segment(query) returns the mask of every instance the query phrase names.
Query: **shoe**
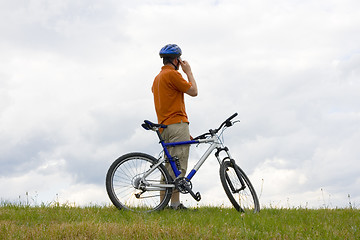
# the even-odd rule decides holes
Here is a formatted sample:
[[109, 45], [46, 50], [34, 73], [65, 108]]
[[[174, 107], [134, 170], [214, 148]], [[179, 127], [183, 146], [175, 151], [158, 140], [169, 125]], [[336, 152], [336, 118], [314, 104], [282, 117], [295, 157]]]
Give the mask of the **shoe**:
[[173, 207], [173, 209], [178, 210], [186, 210], [189, 208], [185, 207], [181, 202], [177, 207]]

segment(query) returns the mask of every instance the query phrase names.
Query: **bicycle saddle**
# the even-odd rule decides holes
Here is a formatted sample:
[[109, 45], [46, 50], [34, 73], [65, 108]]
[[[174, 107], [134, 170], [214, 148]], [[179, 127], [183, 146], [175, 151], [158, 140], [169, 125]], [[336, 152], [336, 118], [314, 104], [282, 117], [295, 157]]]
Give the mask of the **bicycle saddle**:
[[167, 128], [167, 125], [161, 124], [156, 124], [148, 120], [144, 120], [144, 123], [141, 125], [144, 129], [149, 130], [156, 130], [153, 128]]

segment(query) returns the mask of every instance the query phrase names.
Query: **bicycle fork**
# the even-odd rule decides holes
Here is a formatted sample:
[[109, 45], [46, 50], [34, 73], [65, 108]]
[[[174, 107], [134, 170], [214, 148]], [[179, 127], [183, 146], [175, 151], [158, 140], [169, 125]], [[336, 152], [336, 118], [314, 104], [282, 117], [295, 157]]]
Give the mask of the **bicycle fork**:
[[[229, 159], [230, 162], [241, 184], [241, 187], [237, 189], [234, 186], [228, 174], [227, 173], [225, 174], [226, 180], [228, 183], [233, 193], [238, 193], [246, 188], [246, 186], [243, 180], [242, 175], [237, 166], [234, 159], [231, 156], [228, 148], [226, 147], [222, 147], [224, 148], [217, 148], [217, 152], [215, 154], [216, 157], [219, 162], [219, 164], [223, 164], [224, 161], [228, 159]], [[224, 150], [227, 156], [225, 157], [221, 160], [219, 154]]]

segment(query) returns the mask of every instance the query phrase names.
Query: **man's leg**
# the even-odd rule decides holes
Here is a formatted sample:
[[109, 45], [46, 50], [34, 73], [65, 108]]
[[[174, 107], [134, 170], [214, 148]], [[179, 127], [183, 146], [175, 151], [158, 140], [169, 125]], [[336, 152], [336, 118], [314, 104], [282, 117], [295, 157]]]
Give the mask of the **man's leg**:
[[[179, 123], [175, 124], [171, 124], [163, 131], [162, 135], [166, 142], [171, 142], [188, 141], [190, 140], [190, 136], [188, 123]], [[182, 145], [178, 146], [169, 148], [169, 152], [171, 156], [175, 157], [175, 156], [179, 158], [180, 164], [180, 169], [181, 173], [179, 177], [184, 177], [186, 173], [188, 161], [189, 154], [189, 150], [190, 146], [188, 145]], [[176, 208], [180, 203], [180, 193], [176, 190], [172, 193], [171, 202], [171, 206]], [[174, 174], [169, 163], [167, 163], [166, 166], [171, 176], [175, 179]]]

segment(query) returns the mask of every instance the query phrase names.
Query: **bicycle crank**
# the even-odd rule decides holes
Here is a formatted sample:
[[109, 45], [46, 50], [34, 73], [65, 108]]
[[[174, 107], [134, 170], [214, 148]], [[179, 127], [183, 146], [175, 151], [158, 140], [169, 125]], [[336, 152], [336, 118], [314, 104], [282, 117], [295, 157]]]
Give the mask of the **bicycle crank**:
[[190, 194], [196, 201], [200, 201], [201, 200], [201, 196], [199, 192], [198, 192], [195, 194], [192, 190], [192, 185], [191, 181], [187, 179], [184, 177], [180, 177], [175, 180], [175, 186], [178, 191], [184, 194], [190, 193]]

